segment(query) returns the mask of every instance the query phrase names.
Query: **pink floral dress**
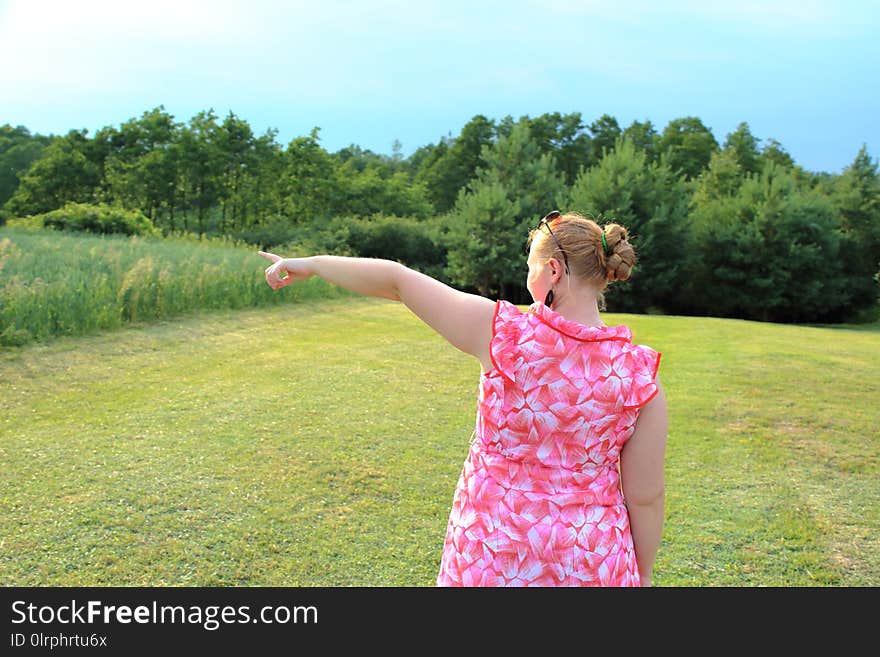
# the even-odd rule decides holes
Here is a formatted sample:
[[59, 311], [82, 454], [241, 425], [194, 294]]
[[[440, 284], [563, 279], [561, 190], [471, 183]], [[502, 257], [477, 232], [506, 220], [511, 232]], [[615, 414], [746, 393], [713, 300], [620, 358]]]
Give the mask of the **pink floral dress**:
[[655, 381], [661, 354], [646, 346], [632, 344], [628, 326], [590, 327], [568, 320], [538, 301], [525, 312], [503, 299], [496, 304], [490, 347], [493, 368], [481, 375], [474, 437], [455, 491], [437, 581], [437, 586], [639, 586], [640, 581], [618, 467], [621, 448], [633, 433], [639, 409], [658, 393]]

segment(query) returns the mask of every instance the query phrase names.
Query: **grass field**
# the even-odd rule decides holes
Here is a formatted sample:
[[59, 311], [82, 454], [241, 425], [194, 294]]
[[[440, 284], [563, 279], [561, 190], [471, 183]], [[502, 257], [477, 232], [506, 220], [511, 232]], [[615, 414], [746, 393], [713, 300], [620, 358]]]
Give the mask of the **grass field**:
[[[452, 496], [474, 424], [479, 364], [445, 343], [401, 304], [360, 297], [249, 310], [213, 312], [95, 335], [0, 350], [0, 585], [378, 585], [431, 586], [436, 575]], [[880, 332], [780, 325], [722, 319], [606, 314], [606, 324], [629, 323], [636, 341], [664, 352], [660, 371], [671, 410], [667, 461], [667, 521], [654, 575], [655, 586], [874, 586], [880, 584], [879, 460]]]

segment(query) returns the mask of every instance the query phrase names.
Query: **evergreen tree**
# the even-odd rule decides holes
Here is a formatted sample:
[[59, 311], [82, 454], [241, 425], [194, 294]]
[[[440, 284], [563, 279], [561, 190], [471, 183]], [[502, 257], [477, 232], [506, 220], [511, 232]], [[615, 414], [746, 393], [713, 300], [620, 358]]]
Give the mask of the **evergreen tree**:
[[795, 162], [791, 156], [776, 139], [767, 139], [761, 150], [761, 169], [766, 162], [772, 162], [777, 165], [786, 168], [791, 168], [795, 166]]
[[791, 170], [768, 161], [760, 174], [747, 176], [733, 195], [711, 197], [707, 195], [698, 198], [692, 211], [695, 252], [687, 288], [693, 312], [766, 321], [840, 321], [851, 308], [852, 277], [847, 270], [846, 255], [849, 245], [829, 199], [799, 184]]
[[871, 159], [864, 144], [853, 161], [838, 179], [831, 198], [840, 215], [842, 227], [852, 242], [852, 250], [848, 253], [850, 269], [859, 274], [859, 281], [855, 286], [854, 291], [857, 305], [870, 305], [877, 295], [877, 288], [870, 278], [880, 265], [880, 180], [877, 162]]
[[727, 197], [734, 195], [743, 181], [745, 173], [736, 156], [731, 150], [723, 150], [713, 153], [708, 166], [697, 179], [693, 197], [693, 201], [698, 204], [711, 200]]
[[416, 177], [417, 181], [423, 183], [428, 194], [428, 199], [439, 213], [443, 213], [452, 208], [456, 201], [459, 191], [469, 183], [474, 176], [478, 168], [485, 164], [482, 158], [484, 148], [492, 143], [495, 135], [494, 123], [482, 115], [476, 115], [464, 126], [459, 136], [453, 140], [443, 141], [432, 153], [432, 157], [426, 158]]
[[610, 152], [595, 166], [582, 172], [571, 189], [569, 207], [595, 219], [600, 226], [606, 223], [618, 223], [626, 227], [639, 260], [630, 279], [610, 286], [606, 295], [608, 307], [615, 310], [644, 312], [653, 307], [672, 309], [678, 306], [682, 271], [687, 252], [687, 208], [688, 194], [684, 184], [665, 163], [649, 163], [646, 152], [637, 149], [630, 139], [620, 137]]
[[738, 125], [736, 130], [728, 134], [722, 150], [731, 154], [743, 172], [751, 174], [760, 172], [762, 167], [761, 158], [758, 147], [759, 140], [753, 136], [747, 123], [741, 121]]
[[527, 255], [526, 245], [529, 229], [535, 225], [540, 217], [558, 206], [564, 196], [565, 185], [550, 154], [541, 154], [539, 145], [532, 139], [527, 120], [514, 125], [508, 136], [500, 138], [493, 145], [484, 147], [482, 158], [486, 165], [478, 171], [477, 177], [468, 189], [461, 191], [449, 218], [448, 252], [450, 277], [458, 284], [476, 289], [486, 296], [494, 294], [518, 303], [528, 302], [524, 272]]

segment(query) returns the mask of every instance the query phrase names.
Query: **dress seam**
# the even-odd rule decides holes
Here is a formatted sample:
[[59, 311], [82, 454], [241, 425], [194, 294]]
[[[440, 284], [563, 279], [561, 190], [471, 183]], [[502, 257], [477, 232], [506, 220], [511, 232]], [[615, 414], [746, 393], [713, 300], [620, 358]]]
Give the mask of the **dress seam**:
[[[620, 341], [628, 343], [631, 343], [631, 338], [624, 336], [616, 336], [594, 337], [584, 338], [573, 335], [556, 326], [538, 313], [532, 310], [528, 311], [540, 321], [549, 327], [565, 336], [577, 341], [582, 342]], [[607, 329], [612, 327], [603, 327]]]

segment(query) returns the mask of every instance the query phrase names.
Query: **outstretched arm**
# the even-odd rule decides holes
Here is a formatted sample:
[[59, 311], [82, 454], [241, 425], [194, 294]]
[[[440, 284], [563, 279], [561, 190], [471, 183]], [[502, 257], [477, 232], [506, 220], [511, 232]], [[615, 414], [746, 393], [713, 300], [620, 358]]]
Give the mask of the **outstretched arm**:
[[266, 280], [274, 290], [316, 275], [334, 284], [363, 295], [379, 297], [402, 302], [421, 319], [457, 348], [478, 358], [486, 371], [491, 368], [489, 348], [495, 304], [489, 299], [457, 290], [433, 278], [391, 260], [323, 255], [301, 258], [285, 258], [260, 251], [260, 255], [274, 263], [266, 269]]
[[661, 542], [664, 519], [665, 495], [664, 465], [668, 423], [668, 415], [666, 399], [658, 376], [656, 380], [658, 391], [654, 398], [640, 409], [634, 432], [622, 449], [620, 461], [622, 482], [637, 562], [643, 586], [650, 586], [654, 562]]

